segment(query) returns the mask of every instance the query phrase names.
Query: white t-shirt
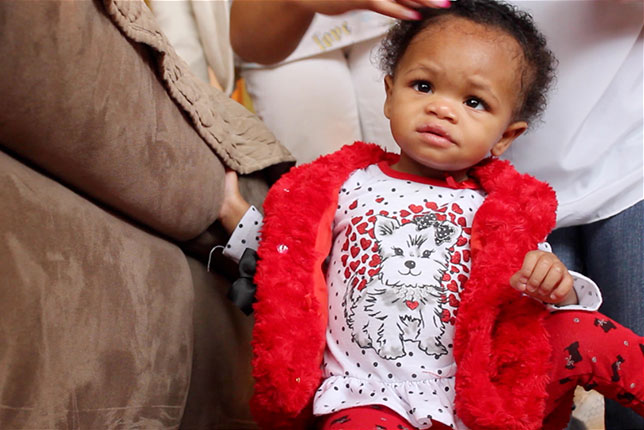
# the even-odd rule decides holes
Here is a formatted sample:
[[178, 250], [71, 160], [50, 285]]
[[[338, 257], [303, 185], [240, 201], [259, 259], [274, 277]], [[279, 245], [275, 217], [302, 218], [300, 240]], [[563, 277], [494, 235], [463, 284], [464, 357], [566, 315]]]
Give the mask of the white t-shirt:
[[[284, 60], [277, 65], [283, 64], [333, 50], [342, 48], [363, 41], [382, 36], [394, 22], [392, 18], [370, 11], [358, 10], [335, 16], [330, 16], [319, 14], [315, 15], [311, 24], [295, 50]], [[262, 68], [273, 67], [276, 65], [268, 66], [253, 63], [242, 62], [238, 59], [242, 68]]]
[[531, 13], [559, 62], [556, 84], [541, 124], [534, 124], [527, 134], [518, 138], [504, 156], [513, 162], [519, 171], [527, 172], [551, 184], [556, 191], [559, 202], [558, 215], [558, 227], [590, 223], [616, 214], [642, 200], [644, 195], [643, 168], [643, 46], [642, 31], [644, 18], [643, 1], [629, 1], [571, 0], [565, 1], [512, 1], [521, 8]]

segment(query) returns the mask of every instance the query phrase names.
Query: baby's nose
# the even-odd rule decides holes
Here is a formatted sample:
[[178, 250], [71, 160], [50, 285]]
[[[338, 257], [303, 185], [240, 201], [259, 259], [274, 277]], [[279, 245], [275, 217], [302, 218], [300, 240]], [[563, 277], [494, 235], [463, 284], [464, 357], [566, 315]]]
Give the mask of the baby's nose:
[[444, 98], [440, 98], [436, 97], [427, 106], [427, 112], [432, 113], [441, 119], [447, 120], [453, 122], [456, 120], [456, 115], [453, 107], [451, 102]]
[[411, 269], [415, 268], [416, 265], [414, 261], [410, 260], [407, 260], [404, 264], [407, 268]]

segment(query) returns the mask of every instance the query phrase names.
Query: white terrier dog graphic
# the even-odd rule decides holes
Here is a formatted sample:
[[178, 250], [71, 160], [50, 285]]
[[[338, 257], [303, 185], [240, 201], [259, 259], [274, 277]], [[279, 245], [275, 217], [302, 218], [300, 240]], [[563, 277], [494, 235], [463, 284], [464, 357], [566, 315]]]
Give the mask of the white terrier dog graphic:
[[445, 325], [441, 319], [442, 308], [441, 295], [444, 291], [441, 280], [448, 267], [450, 256], [448, 249], [454, 245], [461, 234], [461, 226], [448, 221], [438, 221], [434, 213], [415, 218], [412, 222], [401, 224], [397, 219], [378, 215], [374, 223], [374, 235], [379, 247], [380, 271], [370, 280], [361, 292], [349, 287], [347, 292], [351, 302], [345, 301], [345, 315], [348, 326], [353, 330], [353, 339], [361, 348], [373, 348], [383, 359], [395, 359], [406, 355], [405, 342], [418, 342], [419, 348], [427, 354], [436, 358], [448, 353], [441, 341]]

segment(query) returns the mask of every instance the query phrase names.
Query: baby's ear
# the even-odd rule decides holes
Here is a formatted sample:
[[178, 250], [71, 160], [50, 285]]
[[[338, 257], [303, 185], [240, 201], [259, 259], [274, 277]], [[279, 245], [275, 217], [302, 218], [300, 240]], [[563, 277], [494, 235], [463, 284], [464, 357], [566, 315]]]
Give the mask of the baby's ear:
[[390, 75], [386, 75], [384, 79], [385, 90], [386, 94], [386, 99], [384, 105], [384, 113], [385, 117], [389, 119], [390, 117], [390, 105], [391, 93], [393, 86], [393, 77]]
[[493, 156], [499, 156], [503, 154], [510, 146], [514, 140], [527, 130], [528, 126], [527, 122], [523, 121], [517, 121], [510, 124], [503, 133], [501, 139], [492, 147], [491, 152]]

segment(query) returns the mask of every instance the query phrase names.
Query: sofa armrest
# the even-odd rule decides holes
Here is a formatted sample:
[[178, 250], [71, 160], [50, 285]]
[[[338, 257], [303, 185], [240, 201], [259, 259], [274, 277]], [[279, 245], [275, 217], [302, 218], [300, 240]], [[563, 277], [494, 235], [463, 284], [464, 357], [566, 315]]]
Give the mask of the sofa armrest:
[[[33, 163], [65, 184], [155, 230], [176, 240], [187, 240], [203, 232], [215, 219], [221, 204], [224, 168], [221, 161], [238, 170], [248, 170], [289, 157], [274, 140], [258, 119], [221, 93], [195, 78], [174, 52], [163, 35], [154, 25], [154, 18], [143, 2], [55, 1], [0, 1], [0, 95], [0, 144]], [[269, 158], [263, 148], [277, 148]], [[253, 152], [253, 143], [260, 149]]]

